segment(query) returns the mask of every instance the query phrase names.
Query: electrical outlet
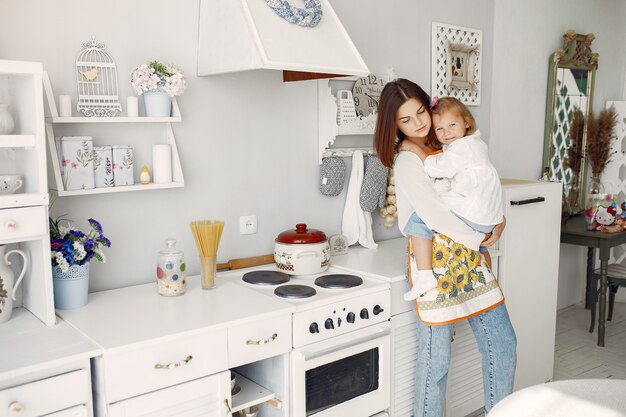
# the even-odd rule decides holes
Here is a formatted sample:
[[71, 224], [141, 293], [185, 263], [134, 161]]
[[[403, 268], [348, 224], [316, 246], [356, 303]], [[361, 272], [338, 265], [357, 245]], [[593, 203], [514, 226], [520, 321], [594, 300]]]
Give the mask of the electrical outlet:
[[240, 234], [253, 234], [257, 233], [257, 215], [250, 215], [248, 216], [240, 216], [239, 222], [239, 226]]

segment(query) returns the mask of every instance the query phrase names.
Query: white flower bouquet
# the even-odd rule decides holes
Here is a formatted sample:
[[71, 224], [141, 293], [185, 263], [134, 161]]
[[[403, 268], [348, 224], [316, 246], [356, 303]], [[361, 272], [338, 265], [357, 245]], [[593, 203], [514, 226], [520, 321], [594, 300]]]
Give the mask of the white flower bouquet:
[[166, 65], [156, 61], [152, 61], [147, 64], [143, 64], [136, 68], [131, 74], [131, 85], [137, 94], [141, 95], [145, 92], [156, 90], [161, 88], [171, 97], [177, 96], [183, 93], [186, 88], [186, 80], [182, 71], [173, 65], [170, 64]]

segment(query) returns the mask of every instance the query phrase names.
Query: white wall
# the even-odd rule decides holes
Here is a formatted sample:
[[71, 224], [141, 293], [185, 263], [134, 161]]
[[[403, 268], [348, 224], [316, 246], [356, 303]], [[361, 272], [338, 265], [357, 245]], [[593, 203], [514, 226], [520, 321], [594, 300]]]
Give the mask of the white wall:
[[[41, 61], [48, 72], [56, 95], [71, 94], [76, 101], [74, 62], [82, 43], [93, 35], [106, 44], [117, 65], [121, 99], [132, 93], [128, 81], [131, 70], [138, 65], [153, 59], [176, 63], [186, 71], [189, 87], [179, 101], [184, 122], [174, 125], [186, 183], [183, 189], [58, 198], [53, 205], [50, 213], [79, 221], [92, 217], [100, 220], [113, 245], [107, 252], [107, 264], [92, 263], [91, 292], [154, 280], [156, 252], [161, 249], [165, 238], [176, 237], [186, 256], [191, 274], [199, 272], [195, 246], [188, 224], [193, 219], [223, 219], [226, 223], [218, 256], [219, 260], [272, 253], [274, 236], [301, 221], [330, 235], [340, 232], [345, 194], [332, 198], [322, 196], [318, 191], [316, 83], [312, 81], [283, 84], [280, 72], [258, 71], [211, 77], [195, 76], [197, 41], [198, 1], [145, 0], [96, 2], [69, 0], [44, 1], [40, 0], [0, 1], [0, 59]], [[414, 79], [428, 89], [430, 84], [430, 24], [432, 20], [484, 29], [483, 78], [490, 79], [493, 0], [474, 1], [472, 7], [460, 0], [450, 1], [444, 6], [425, 1], [401, 0], [388, 4], [373, 0], [337, 0], [332, 4], [373, 72], [394, 67], [398, 75]], [[77, 126], [58, 132], [62, 134], [90, 134], [101, 144], [152, 142], [150, 136], [162, 135], [158, 129], [147, 126]], [[258, 234], [238, 235], [238, 217], [255, 213], [259, 220]], [[483, 105], [475, 110], [478, 118], [488, 130], [490, 86], [485, 82]], [[384, 239], [399, 236], [397, 229], [385, 230], [375, 214], [375, 239]], [[149, 154], [138, 155], [139, 164], [149, 162]]]
[[[562, 36], [569, 28], [581, 33], [594, 33], [596, 37], [592, 45], [593, 51], [599, 53], [599, 66], [597, 72], [593, 105], [595, 109], [603, 108], [606, 100], [619, 100], [622, 96], [626, 55], [626, 2], [622, 0], [591, 1], [587, 0], [531, 0], [522, 2], [513, 0], [499, 0], [495, 2], [494, 25], [494, 45], [492, 90], [491, 133], [490, 150], [492, 159], [501, 177], [535, 179], [540, 178], [542, 162], [548, 66], [548, 57], [557, 49], [562, 47]], [[561, 244], [558, 302], [559, 309], [584, 299], [587, 248]]]
[[[55, 93], [76, 95], [73, 64], [81, 44], [94, 34], [105, 44], [117, 63], [121, 98], [131, 94], [127, 76], [136, 65], [154, 59], [177, 63], [186, 71], [189, 88], [179, 100], [184, 122], [174, 126], [186, 181], [184, 189], [58, 198], [50, 212], [80, 221], [92, 216], [101, 221], [113, 244], [106, 264], [93, 263], [90, 287], [94, 291], [152, 281], [156, 255], [166, 237], [176, 237], [188, 260], [190, 274], [199, 272], [196, 251], [188, 226], [189, 220], [207, 218], [227, 221], [219, 253], [220, 260], [272, 252], [274, 236], [302, 221], [331, 235], [339, 232], [345, 194], [332, 198], [322, 196], [318, 190], [315, 81], [283, 84], [279, 72], [259, 71], [211, 77], [195, 77], [197, 38], [198, 1], [175, 2], [160, 0], [89, 2], [74, 0], [7, 0], [0, 2], [0, 59], [40, 60], [50, 75]], [[397, 74], [430, 89], [430, 37], [432, 21], [483, 29], [482, 105], [472, 109], [491, 148], [492, 156], [502, 177], [537, 178], [541, 166], [548, 55], [561, 45], [561, 35], [569, 28], [597, 34], [593, 49], [600, 53], [595, 105], [600, 106], [604, 100], [621, 97], [624, 65], [624, 0], [585, 1], [581, 0], [540, 1], [487, 0], [463, 1], [397, 0], [389, 3], [375, 0], [333, 0], [332, 5], [373, 73], [394, 68]], [[569, 279], [559, 287], [559, 306], [582, 296], [585, 251], [563, 245], [561, 275]], [[76, 127], [67, 134], [91, 134], [102, 143], [147, 142], [161, 131], [150, 127], [117, 125], [104, 127]], [[238, 217], [249, 214], [259, 215], [259, 233], [245, 236], [238, 235]], [[385, 230], [375, 215], [375, 239], [400, 236], [396, 229]]]

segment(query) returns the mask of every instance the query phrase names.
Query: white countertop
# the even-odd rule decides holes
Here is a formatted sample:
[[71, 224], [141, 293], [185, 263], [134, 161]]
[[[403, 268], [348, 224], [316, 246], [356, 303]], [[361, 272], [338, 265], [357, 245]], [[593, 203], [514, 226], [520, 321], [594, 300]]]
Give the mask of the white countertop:
[[88, 334], [99, 345], [109, 350], [157, 339], [165, 340], [186, 333], [222, 328], [247, 322], [275, 317], [285, 314], [291, 314], [295, 307], [279, 299], [268, 297], [245, 287], [221, 280], [218, 272], [216, 280], [216, 288], [204, 290], [201, 288], [199, 276], [187, 277], [187, 292], [181, 296], [167, 297], [159, 295], [157, 291], [156, 282], [89, 294], [89, 300], [87, 306], [73, 310], [57, 310], [57, 314], [72, 325]]
[[61, 367], [66, 364], [90, 358], [98, 355], [102, 352], [97, 346], [72, 328], [66, 323], [60, 320], [53, 326], [47, 326], [39, 320], [24, 308], [18, 308], [13, 311], [12, 319], [0, 326], [0, 390], [4, 387], [6, 382], [40, 370]]
[[401, 281], [405, 280], [405, 270], [407, 251], [407, 238], [403, 237], [384, 241], [378, 241], [378, 249], [368, 249], [361, 246], [353, 246], [348, 248], [348, 253], [344, 255], [332, 256], [330, 262], [332, 266], [357, 272], [369, 274], [380, 279], [384, 279], [390, 282]]

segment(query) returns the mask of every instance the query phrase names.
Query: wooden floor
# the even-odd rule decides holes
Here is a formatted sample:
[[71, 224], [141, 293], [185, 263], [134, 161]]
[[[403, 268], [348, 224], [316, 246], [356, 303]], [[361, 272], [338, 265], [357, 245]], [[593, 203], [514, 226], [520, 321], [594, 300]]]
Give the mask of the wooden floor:
[[607, 322], [605, 337], [605, 347], [597, 347], [597, 322], [593, 333], [588, 332], [590, 321], [590, 311], [584, 309], [582, 305], [572, 306], [559, 311], [557, 315], [554, 378], [558, 380], [589, 378], [611, 378], [626, 379], [626, 303], [616, 303], [612, 322]]

